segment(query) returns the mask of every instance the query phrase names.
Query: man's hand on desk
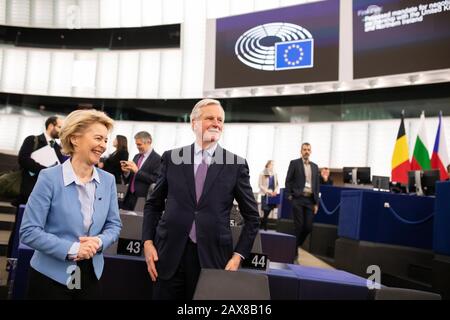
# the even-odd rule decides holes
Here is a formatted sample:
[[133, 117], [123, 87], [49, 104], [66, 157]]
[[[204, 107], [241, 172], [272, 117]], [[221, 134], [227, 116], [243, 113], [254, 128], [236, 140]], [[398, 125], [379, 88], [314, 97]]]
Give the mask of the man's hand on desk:
[[239, 254], [235, 253], [234, 253], [232, 257], [228, 262], [225, 268], [225, 270], [230, 271], [234, 271], [238, 270], [241, 262], [241, 257]]

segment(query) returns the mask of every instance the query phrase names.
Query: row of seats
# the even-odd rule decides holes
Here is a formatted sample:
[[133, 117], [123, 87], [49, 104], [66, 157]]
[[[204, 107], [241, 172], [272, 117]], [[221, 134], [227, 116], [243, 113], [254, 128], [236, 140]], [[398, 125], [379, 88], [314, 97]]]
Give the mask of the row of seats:
[[[270, 300], [269, 280], [267, 275], [263, 274], [252, 273], [244, 271], [230, 272], [224, 270], [208, 269], [202, 269], [194, 296], [194, 300]], [[377, 300], [441, 300], [441, 296], [438, 294], [422, 291], [400, 288], [382, 287], [379, 289], [370, 290], [370, 299]]]

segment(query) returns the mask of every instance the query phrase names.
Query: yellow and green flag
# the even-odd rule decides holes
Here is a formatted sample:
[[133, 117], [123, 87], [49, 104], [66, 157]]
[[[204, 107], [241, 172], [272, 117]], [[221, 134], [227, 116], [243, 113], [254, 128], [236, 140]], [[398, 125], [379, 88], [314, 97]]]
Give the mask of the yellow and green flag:
[[425, 115], [423, 111], [420, 117], [420, 122], [419, 127], [412, 158], [411, 163], [411, 170], [427, 170], [431, 169], [431, 163], [429, 153], [427, 147], [427, 143], [425, 127]]

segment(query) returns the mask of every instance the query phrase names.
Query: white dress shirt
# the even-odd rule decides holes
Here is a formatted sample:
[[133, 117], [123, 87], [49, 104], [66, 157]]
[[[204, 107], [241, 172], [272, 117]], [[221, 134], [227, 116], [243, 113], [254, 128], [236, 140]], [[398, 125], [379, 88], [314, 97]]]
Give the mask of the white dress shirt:
[[[96, 183], [100, 183], [100, 179], [97, 171], [95, 167], [93, 167], [93, 173], [91, 178], [87, 183], [82, 183], [74, 172], [73, 167], [71, 163], [71, 159], [70, 159], [62, 164], [63, 168], [63, 175], [64, 187], [74, 183], [78, 192], [78, 199], [80, 203], [81, 211], [83, 218], [84, 233], [88, 236], [90, 227], [92, 224], [92, 218], [94, 211], [94, 204], [96, 187]], [[74, 242], [68, 252], [69, 258], [75, 258], [77, 255], [79, 250], [80, 244], [79, 242]], [[101, 239], [97, 238], [100, 240], [100, 247], [102, 246]]]

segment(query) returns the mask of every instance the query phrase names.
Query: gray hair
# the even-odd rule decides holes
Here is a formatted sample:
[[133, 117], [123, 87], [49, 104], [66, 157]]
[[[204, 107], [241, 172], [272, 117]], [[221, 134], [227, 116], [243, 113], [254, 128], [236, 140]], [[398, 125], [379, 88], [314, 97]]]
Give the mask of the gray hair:
[[[193, 108], [190, 115], [190, 120], [191, 122], [196, 119], [200, 116], [200, 112], [201, 108], [202, 108], [209, 105], [217, 105], [221, 107], [223, 111], [224, 111], [222, 106], [221, 105], [221, 103], [217, 100], [206, 98], [208, 99], [203, 99], [197, 102]], [[224, 114], [225, 116], [225, 111]]]
[[152, 137], [151, 134], [145, 131], [141, 131], [137, 133], [136, 133], [134, 137], [134, 139], [139, 139], [147, 142], [151, 142], [152, 141]]

